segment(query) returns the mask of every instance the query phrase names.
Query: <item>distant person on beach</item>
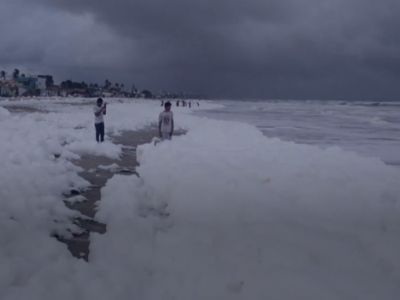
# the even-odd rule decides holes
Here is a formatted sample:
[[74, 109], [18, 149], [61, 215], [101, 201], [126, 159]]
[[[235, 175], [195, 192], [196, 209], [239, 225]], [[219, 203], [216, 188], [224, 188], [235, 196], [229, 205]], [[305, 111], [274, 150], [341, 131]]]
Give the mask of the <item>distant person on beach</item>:
[[105, 102], [103, 106], [103, 101], [102, 97], [97, 99], [97, 104], [93, 109], [95, 117], [96, 140], [98, 142], [104, 142], [104, 131], [105, 133], [104, 124], [104, 120], [103, 116], [106, 115], [106, 104]]
[[197, 102], [197, 105], [200, 106], [199, 102]]
[[164, 106], [164, 101], [162, 99], [161, 106]]
[[191, 101], [189, 101], [189, 108], [191, 108]]
[[177, 102], [177, 107], [179, 107], [180, 103], [179, 99]]
[[164, 140], [166, 139], [171, 140], [173, 134], [174, 128], [174, 124], [173, 113], [171, 110], [171, 103], [166, 101], [165, 106], [165, 110], [159, 114], [159, 134], [161, 139]]

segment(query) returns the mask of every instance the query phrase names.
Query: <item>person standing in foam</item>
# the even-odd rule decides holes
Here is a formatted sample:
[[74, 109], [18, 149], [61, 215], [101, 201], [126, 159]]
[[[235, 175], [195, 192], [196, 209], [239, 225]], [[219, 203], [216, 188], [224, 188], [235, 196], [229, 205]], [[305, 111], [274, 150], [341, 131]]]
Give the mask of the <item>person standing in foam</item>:
[[104, 123], [104, 117], [102, 116], [106, 115], [106, 104], [105, 102], [103, 106], [103, 101], [102, 97], [97, 99], [97, 104], [93, 109], [95, 117], [96, 140], [98, 142], [104, 142], [104, 134], [105, 130]]
[[171, 103], [166, 101], [165, 106], [165, 110], [159, 114], [159, 134], [161, 139], [164, 140], [166, 139], [171, 140], [173, 134], [174, 128], [174, 124], [173, 113], [171, 110]]

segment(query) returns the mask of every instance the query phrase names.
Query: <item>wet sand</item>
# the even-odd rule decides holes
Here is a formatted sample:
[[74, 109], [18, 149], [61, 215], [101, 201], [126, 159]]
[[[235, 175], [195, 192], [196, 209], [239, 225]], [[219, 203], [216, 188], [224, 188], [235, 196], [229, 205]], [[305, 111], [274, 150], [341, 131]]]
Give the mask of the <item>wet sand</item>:
[[[73, 256], [88, 261], [89, 257], [90, 233], [94, 232], [102, 234], [106, 233], [106, 224], [99, 223], [93, 220], [96, 213], [96, 204], [101, 198], [101, 190], [110, 178], [116, 174], [129, 175], [137, 174], [135, 169], [138, 165], [136, 157], [136, 146], [151, 142], [153, 138], [158, 136], [158, 127], [155, 125], [139, 131], [124, 131], [121, 135], [108, 137], [115, 143], [123, 145], [123, 153], [119, 160], [111, 159], [104, 156], [96, 156], [90, 155], [82, 156], [80, 160], [75, 160], [71, 162], [85, 170], [78, 174], [83, 178], [91, 183], [91, 187], [87, 190], [83, 191], [72, 190], [70, 195], [63, 195], [66, 199], [80, 195], [85, 197], [87, 201], [78, 203], [64, 202], [67, 207], [80, 212], [85, 218], [74, 219], [74, 223], [82, 228], [83, 232], [81, 235], [70, 238], [66, 238], [54, 236], [61, 242], [67, 245]], [[34, 107], [14, 105], [4, 105], [3, 107], [13, 113], [47, 113], [47, 111]], [[107, 166], [116, 164], [120, 167], [115, 170], [107, 170], [98, 168], [100, 165]], [[179, 135], [184, 134], [184, 131], [176, 131], [175, 135]], [[79, 103], [75, 105], [83, 105]]]
[[[117, 144], [121, 144], [124, 146], [122, 155], [120, 160], [116, 160], [101, 156], [94, 156], [90, 155], [84, 156], [80, 159], [72, 162], [85, 170], [78, 174], [91, 183], [92, 187], [88, 190], [82, 192], [76, 191], [71, 191], [71, 197], [80, 194], [88, 199], [88, 201], [73, 204], [65, 201], [66, 206], [81, 213], [91, 219], [95, 216], [96, 210], [96, 204], [101, 198], [101, 189], [114, 174], [131, 175], [135, 174], [139, 176], [134, 169], [139, 165], [136, 159], [136, 146], [150, 142], [154, 137], [158, 136], [158, 131], [156, 127], [150, 127], [143, 130], [137, 131], [125, 131], [119, 136], [112, 136], [112, 141]], [[58, 238], [59, 241], [65, 243], [73, 256], [87, 260], [89, 255], [89, 247], [90, 243], [89, 238], [91, 232], [96, 232], [102, 234], [106, 233], [106, 224], [101, 224], [92, 220], [77, 219], [75, 223], [85, 230], [82, 235], [67, 239], [63, 238]], [[97, 168], [99, 165], [108, 166], [115, 163], [120, 167], [115, 170], [106, 170]], [[183, 134], [183, 132], [177, 132], [175, 135]]]

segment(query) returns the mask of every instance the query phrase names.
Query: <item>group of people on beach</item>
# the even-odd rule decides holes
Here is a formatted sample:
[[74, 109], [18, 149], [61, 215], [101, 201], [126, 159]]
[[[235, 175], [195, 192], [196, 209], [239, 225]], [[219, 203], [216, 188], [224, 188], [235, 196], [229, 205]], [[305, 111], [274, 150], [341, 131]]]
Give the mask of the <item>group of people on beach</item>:
[[[182, 102], [182, 106], [184, 107], [189, 106], [190, 109], [192, 105], [192, 102], [191, 101], [181, 100], [177, 100], [176, 102], [176, 106], [179, 107]], [[161, 106], [164, 106], [164, 100], [161, 101]], [[199, 102], [196, 102], [198, 107], [199, 106], [200, 106]]]
[[[174, 132], [174, 122], [173, 113], [171, 110], [172, 105], [169, 101], [164, 104], [164, 110], [159, 114], [158, 123], [159, 137], [163, 140], [171, 140]], [[107, 107], [107, 103], [104, 102], [102, 98], [97, 98], [97, 105], [93, 109], [95, 117], [94, 122], [95, 120], [96, 141], [99, 143], [104, 141], [105, 128], [104, 121], [104, 115], [106, 115]]]

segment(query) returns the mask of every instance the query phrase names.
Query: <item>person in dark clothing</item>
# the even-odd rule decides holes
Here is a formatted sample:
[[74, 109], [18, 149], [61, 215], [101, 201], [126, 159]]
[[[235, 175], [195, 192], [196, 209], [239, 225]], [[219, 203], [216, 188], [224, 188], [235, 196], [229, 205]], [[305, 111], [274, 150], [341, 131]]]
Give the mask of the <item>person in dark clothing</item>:
[[102, 97], [97, 99], [97, 104], [93, 109], [93, 110], [95, 117], [96, 140], [98, 142], [104, 142], [105, 127], [104, 124], [104, 117], [102, 116], [106, 115], [106, 104], [105, 102], [103, 106], [103, 101]]

